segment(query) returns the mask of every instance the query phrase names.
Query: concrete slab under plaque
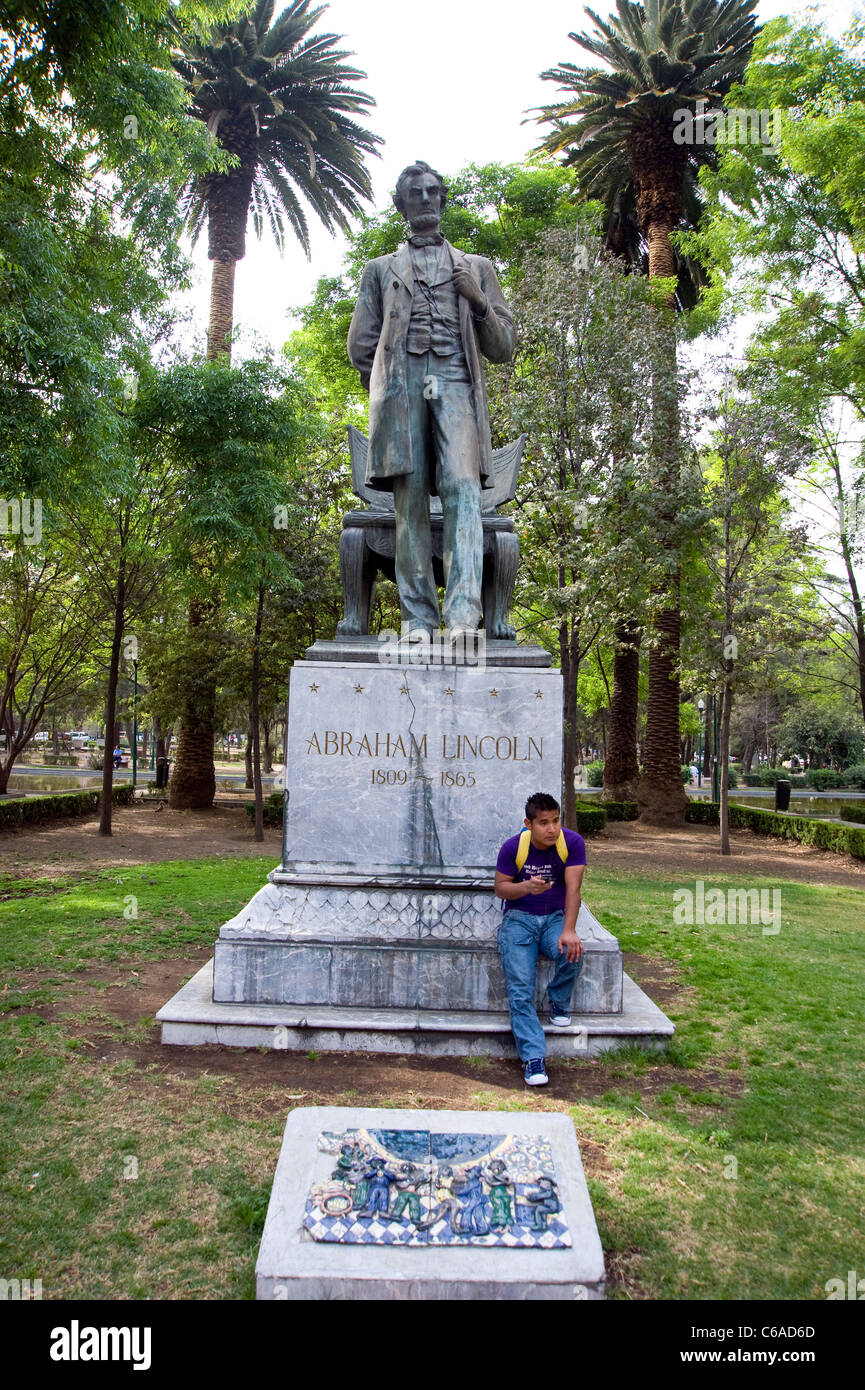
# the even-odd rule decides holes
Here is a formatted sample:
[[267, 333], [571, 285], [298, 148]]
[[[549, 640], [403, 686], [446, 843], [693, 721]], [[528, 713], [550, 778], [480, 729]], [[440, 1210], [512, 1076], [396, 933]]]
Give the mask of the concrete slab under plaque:
[[[577, 1301], [603, 1299], [605, 1283], [603, 1254], [572, 1121], [565, 1115], [306, 1107], [289, 1113], [256, 1266], [256, 1297], [261, 1300], [486, 1300]], [[322, 1134], [354, 1130], [381, 1132], [415, 1131], [454, 1137], [484, 1136], [484, 1147], [496, 1136], [543, 1140], [552, 1154], [559, 1198], [572, 1244], [540, 1249], [458, 1243], [345, 1244], [314, 1239], [304, 1224], [310, 1191], [329, 1176], [335, 1159], [319, 1146]]]
[[[373, 1009], [287, 1004], [213, 1003], [213, 964], [211, 960], [160, 1009], [155, 1018], [162, 1024], [162, 1043], [169, 1045], [194, 1046], [216, 1043], [236, 1047], [263, 1047], [292, 1051], [358, 1051], [439, 1056], [483, 1055], [516, 1059], [508, 1014], [408, 1009]], [[621, 1013], [576, 1015], [570, 1028], [545, 1028], [549, 1057], [592, 1056], [616, 1047], [635, 1044], [650, 1048], [660, 1046], [675, 1033], [674, 1024], [625, 973]], [[515, 1084], [522, 1084], [515, 1067]]]

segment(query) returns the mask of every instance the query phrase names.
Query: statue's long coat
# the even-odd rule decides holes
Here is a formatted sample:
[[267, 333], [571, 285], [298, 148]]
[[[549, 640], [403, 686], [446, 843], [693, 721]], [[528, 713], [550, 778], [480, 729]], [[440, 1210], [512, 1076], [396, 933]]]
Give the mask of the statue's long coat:
[[[348, 339], [348, 355], [370, 393], [370, 424], [366, 485], [392, 491], [393, 478], [413, 472], [407, 384], [407, 336], [415, 287], [410, 248], [407, 243], [394, 254], [370, 261], [365, 267]], [[466, 268], [486, 295], [491, 309], [483, 322], [475, 321], [469, 301], [460, 295], [460, 323], [463, 346], [473, 384], [480, 450], [479, 468], [482, 486], [493, 486], [488, 405], [481, 353], [494, 363], [510, 361], [514, 344], [512, 320], [491, 262], [482, 256], [466, 254], [445, 242], [454, 265]]]

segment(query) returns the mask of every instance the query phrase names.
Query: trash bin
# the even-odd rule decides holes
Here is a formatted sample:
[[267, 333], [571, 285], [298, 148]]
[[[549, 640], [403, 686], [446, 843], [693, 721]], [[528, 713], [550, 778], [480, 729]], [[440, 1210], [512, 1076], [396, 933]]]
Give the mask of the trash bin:
[[790, 780], [780, 779], [775, 783], [775, 811], [785, 811], [789, 810], [791, 790], [792, 785]]

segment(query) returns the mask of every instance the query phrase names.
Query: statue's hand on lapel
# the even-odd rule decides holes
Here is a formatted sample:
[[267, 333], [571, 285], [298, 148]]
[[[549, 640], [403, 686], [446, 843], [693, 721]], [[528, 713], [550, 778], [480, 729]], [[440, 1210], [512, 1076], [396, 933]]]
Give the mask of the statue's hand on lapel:
[[469, 301], [475, 313], [483, 316], [487, 307], [487, 297], [474, 279], [466, 265], [457, 264], [454, 268], [453, 275], [453, 281], [459, 293]]

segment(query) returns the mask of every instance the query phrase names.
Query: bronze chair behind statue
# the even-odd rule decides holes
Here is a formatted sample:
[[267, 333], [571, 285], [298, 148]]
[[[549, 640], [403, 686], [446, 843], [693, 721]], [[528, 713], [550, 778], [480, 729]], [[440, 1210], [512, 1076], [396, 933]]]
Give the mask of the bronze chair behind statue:
[[[391, 493], [369, 488], [365, 483], [368, 439], [351, 425], [348, 430], [354, 492], [370, 507], [345, 514], [340, 542], [340, 565], [345, 614], [337, 628], [337, 636], [367, 636], [377, 574], [394, 580], [395, 518]], [[519, 543], [510, 517], [496, 515], [496, 508], [514, 497], [526, 434], [492, 453], [496, 486], [482, 490], [483, 560], [483, 625], [488, 640], [515, 640], [516, 632], [509, 620], [519, 559]], [[430, 498], [430, 508], [434, 574], [438, 585], [444, 585], [441, 502], [438, 497]]]

